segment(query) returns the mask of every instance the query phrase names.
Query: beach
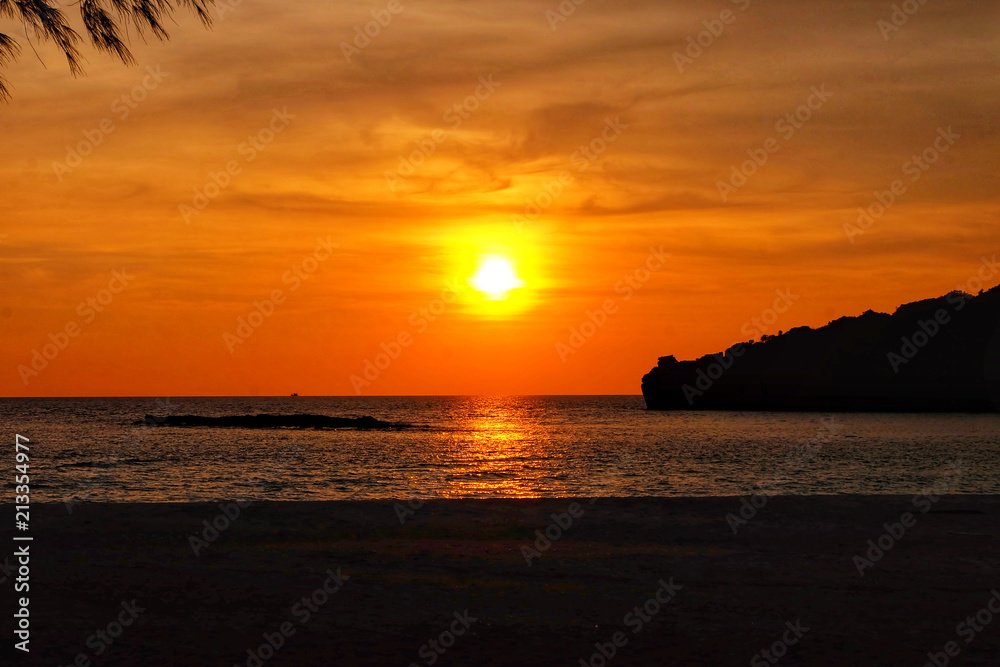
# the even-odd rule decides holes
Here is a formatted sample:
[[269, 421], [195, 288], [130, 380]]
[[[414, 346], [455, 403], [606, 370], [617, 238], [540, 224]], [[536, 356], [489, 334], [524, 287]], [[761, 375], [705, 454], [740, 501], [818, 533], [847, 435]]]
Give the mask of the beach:
[[[1000, 496], [907, 497], [897, 496], [754, 497], [590, 499], [128, 504], [46, 504], [32, 506], [30, 595], [31, 631], [29, 664], [64, 665], [581, 665], [849, 665], [924, 665], [935, 652], [958, 665], [995, 665], [1000, 654], [1000, 616], [983, 625], [980, 610], [1000, 607]], [[973, 626], [959, 627], [971, 615]]]

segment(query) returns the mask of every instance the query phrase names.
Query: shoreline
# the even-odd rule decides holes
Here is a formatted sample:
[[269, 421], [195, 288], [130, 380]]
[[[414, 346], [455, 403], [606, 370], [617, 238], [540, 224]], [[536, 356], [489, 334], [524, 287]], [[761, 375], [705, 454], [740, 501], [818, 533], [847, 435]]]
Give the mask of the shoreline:
[[[760, 493], [761, 489], [733, 495], [721, 495], [601, 496], [597, 497], [573, 495], [517, 497], [506, 496], [450, 497], [429, 497], [407, 496], [347, 499], [301, 500], [277, 500], [273, 498], [218, 498], [210, 500], [186, 500], [180, 501], [146, 500], [91, 500], [81, 497], [77, 503], [70, 500], [55, 500], [33, 501], [31, 506], [48, 508], [72, 506], [75, 510], [80, 507], [175, 507], [214, 506], [220, 503], [240, 502], [255, 505], [301, 505], [307, 507], [326, 505], [340, 506], [363, 505], [379, 505], [416, 502], [427, 503], [482, 503], [589, 502], [593, 500], [618, 503], [626, 502], [689, 501], [723, 502], [758, 496], [773, 499], [796, 500], [825, 500], [908, 501], [916, 497], [926, 495], [933, 489], [933, 485], [923, 485], [923, 492], [875, 494], [851, 493], [816, 493], [800, 494], [778, 493]], [[1000, 498], [999, 493], [942, 493], [940, 498], [951, 501], [959, 501], [963, 499], [985, 499]], [[0, 502], [0, 508], [8, 508], [12, 514], [14, 505]]]

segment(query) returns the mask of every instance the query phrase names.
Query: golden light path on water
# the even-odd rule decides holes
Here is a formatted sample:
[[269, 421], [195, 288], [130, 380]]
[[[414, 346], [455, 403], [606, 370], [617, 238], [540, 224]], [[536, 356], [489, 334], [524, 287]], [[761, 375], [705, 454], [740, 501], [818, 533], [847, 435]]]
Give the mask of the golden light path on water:
[[440, 495], [446, 497], [506, 496], [511, 497], [537, 497], [539, 484], [538, 474], [541, 470], [532, 470], [538, 463], [560, 454], [553, 451], [549, 428], [544, 425], [535, 411], [527, 409], [524, 400], [507, 400], [489, 397], [473, 398], [468, 406], [468, 415], [459, 422], [461, 440], [455, 444], [465, 448], [460, 454], [473, 473], [454, 477], [440, 491]]
[[[613, 497], [741, 495], [764, 484], [773, 494], [916, 493], [946, 478], [957, 493], [997, 493], [1000, 429], [995, 415], [922, 415], [719, 413], [658, 413], [645, 410], [641, 397], [539, 396], [440, 397], [233, 397], [172, 399], [174, 413], [207, 415], [292, 414], [379, 415], [411, 427], [386, 430], [330, 429], [154, 428], [135, 425], [136, 418], [163, 409], [152, 398], [0, 400], [0, 418], [16, 419], [34, 434], [31, 440], [45, 443], [44, 465], [51, 473], [38, 495], [41, 502], [63, 502], [77, 497], [87, 502], [208, 502], [237, 498], [256, 500], [358, 500], [369, 499]], [[822, 449], [806, 463], [787, 454], [820, 444]], [[950, 460], [962, 460], [968, 469], [956, 478], [945, 465]]]

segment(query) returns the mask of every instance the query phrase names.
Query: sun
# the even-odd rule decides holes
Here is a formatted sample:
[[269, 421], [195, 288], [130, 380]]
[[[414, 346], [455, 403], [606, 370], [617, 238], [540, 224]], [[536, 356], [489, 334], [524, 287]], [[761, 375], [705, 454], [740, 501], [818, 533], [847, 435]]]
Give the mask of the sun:
[[470, 281], [475, 288], [484, 294], [485, 298], [491, 300], [503, 300], [507, 298], [510, 291], [524, 286], [523, 282], [517, 276], [512, 263], [507, 258], [500, 256], [485, 256], [482, 260], [476, 274]]

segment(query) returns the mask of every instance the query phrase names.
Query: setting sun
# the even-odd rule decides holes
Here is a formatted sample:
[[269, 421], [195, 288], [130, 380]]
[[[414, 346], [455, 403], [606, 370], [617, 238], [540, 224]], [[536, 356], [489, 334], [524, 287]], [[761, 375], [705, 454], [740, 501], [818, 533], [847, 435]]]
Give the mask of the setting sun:
[[491, 256], [483, 259], [476, 274], [470, 281], [475, 288], [484, 293], [485, 298], [492, 300], [501, 300], [506, 299], [510, 290], [521, 287], [525, 284], [518, 278], [510, 261], [503, 257]]

